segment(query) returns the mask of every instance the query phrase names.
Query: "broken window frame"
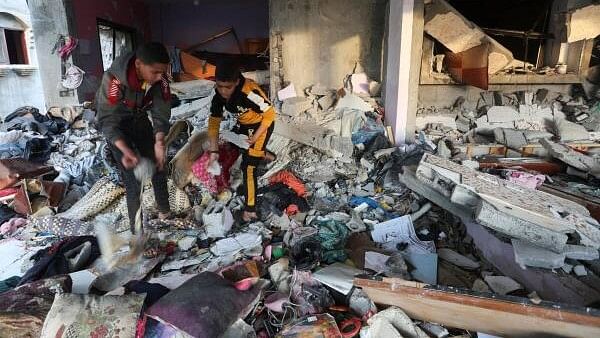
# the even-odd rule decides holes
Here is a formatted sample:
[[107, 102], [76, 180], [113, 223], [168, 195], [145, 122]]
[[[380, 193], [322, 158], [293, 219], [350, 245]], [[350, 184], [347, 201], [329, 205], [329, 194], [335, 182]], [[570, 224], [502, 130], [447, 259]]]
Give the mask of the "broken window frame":
[[[97, 27], [99, 42], [99, 46], [102, 62], [104, 72], [109, 68], [114, 60], [119, 56], [131, 51], [135, 50], [136, 46], [136, 30], [133, 28], [127, 26], [121, 25], [102, 19], [98, 18], [97, 21]], [[103, 52], [102, 40], [101, 31], [101, 27], [105, 27], [112, 30], [112, 51], [110, 63], [108, 64], [105, 63], [105, 58]], [[117, 38], [119, 34], [129, 38], [129, 46], [124, 46], [129, 48], [121, 48], [117, 49]]]

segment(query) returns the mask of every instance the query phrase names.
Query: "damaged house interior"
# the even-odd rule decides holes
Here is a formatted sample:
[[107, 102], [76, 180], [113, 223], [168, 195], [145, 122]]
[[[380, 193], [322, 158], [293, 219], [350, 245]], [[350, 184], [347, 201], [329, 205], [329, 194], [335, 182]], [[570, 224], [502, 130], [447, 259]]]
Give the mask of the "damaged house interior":
[[0, 338], [153, 337], [339, 338], [552, 337], [600, 337], [600, 0], [0, 0]]

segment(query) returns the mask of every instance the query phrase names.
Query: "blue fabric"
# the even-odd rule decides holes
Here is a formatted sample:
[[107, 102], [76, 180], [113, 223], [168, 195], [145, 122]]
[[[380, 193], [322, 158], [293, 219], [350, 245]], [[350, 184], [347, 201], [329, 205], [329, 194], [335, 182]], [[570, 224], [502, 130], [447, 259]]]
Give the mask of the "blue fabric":
[[365, 197], [354, 196], [350, 198], [349, 203], [350, 207], [355, 207], [360, 205], [363, 203], [367, 203], [370, 207], [375, 209], [380, 208], [380, 205], [374, 200], [370, 198], [366, 197]]

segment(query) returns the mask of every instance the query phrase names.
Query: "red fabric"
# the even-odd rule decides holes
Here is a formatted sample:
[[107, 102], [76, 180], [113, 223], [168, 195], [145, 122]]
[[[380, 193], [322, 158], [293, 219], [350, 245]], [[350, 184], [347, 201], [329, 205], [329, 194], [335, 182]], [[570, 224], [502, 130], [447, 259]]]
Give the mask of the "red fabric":
[[234, 147], [228, 144], [223, 144], [219, 146], [219, 163], [221, 166], [221, 174], [218, 176], [212, 176], [207, 170], [210, 153], [206, 152], [197, 159], [192, 166], [192, 172], [211, 193], [219, 193], [230, 187], [230, 169], [238, 158], [239, 152], [236, 147]]
[[290, 204], [285, 210], [286, 214], [289, 215], [294, 215], [298, 213], [299, 211], [299, 209], [297, 205], [295, 204]]
[[280, 183], [284, 184], [296, 192], [298, 196], [302, 197], [306, 197], [307, 193], [306, 189], [302, 181], [297, 178], [289, 171], [284, 170], [277, 173], [270, 178], [269, 181], [270, 184]]
[[113, 77], [109, 83], [108, 86], [108, 95], [107, 95], [109, 103], [112, 105], [116, 105], [118, 102], [120, 98], [120, 81], [115, 77]]
[[19, 189], [14, 187], [10, 187], [12, 188], [7, 188], [0, 190], [0, 197], [3, 197], [7, 196], [12, 195], [18, 192]]

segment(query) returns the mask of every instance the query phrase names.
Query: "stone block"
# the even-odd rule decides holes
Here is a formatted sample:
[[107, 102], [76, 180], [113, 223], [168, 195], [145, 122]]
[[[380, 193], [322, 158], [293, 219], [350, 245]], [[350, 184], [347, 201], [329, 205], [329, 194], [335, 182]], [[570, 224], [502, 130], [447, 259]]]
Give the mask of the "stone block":
[[553, 269], [562, 267], [564, 265], [565, 255], [564, 253], [561, 254], [552, 252], [552, 251], [529, 244], [522, 240], [512, 239], [512, 243], [516, 262], [523, 268], [526, 266]]
[[304, 97], [292, 97], [283, 101], [281, 112], [282, 114], [294, 117], [298, 116], [303, 113], [309, 109], [313, 107], [312, 102], [308, 98]]
[[577, 245], [566, 244], [564, 250], [564, 252], [567, 258], [579, 260], [595, 260], [599, 258], [599, 253], [598, 249], [592, 247]]

